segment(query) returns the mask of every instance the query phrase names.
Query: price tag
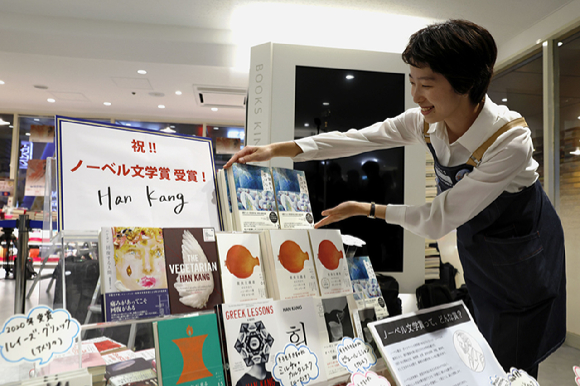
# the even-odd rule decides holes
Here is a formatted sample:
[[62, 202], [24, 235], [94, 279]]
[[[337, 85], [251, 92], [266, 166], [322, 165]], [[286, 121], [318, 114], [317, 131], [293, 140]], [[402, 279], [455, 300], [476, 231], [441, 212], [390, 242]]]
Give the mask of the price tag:
[[377, 363], [377, 359], [371, 346], [359, 338], [344, 337], [341, 343], [337, 346], [338, 356], [338, 362], [351, 373], [359, 372], [364, 373]]
[[272, 371], [273, 377], [283, 386], [296, 386], [305, 385], [318, 377], [320, 373], [318, 365], [318, 358], [307, 346], [303, 345], [297, 346], [293, 344], [287, 344], [284, 351], [276, 354], [274, 367]]
[[346, 386], [391, 386], [390, 382], [385, 378], [371, 371], [369, 371], [364, 374], [359, 372], [356, 372], [351, 375], [351, 382]]
[[80, 324], [73, 318], [67, 310], [61, 309], [53, 310], [46, 306], [39, 306], [32, 309], [27, 315], [15, 315], [6, 321], [0, 334], [0, 354], [7, 362], [19, 362], [24, 360], [29, 362], [38, 361], [43, 365], [51, 361], [54, 355], [67, 352], [72, 346], [75, 338], [80, 330]]
[[523, 370], [519, 370], [512, 367], [506, 377], [493, 377], [491, 380], [491, 384], [494, 386], [540, 386], [538, 382], [534, 378], [529, 375]]

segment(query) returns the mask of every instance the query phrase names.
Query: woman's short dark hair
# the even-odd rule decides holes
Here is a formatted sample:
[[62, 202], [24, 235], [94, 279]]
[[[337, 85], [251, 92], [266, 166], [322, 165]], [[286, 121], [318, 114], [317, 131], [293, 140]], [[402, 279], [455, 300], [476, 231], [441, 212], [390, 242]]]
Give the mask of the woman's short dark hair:
[[485, 96], [493, 73], [493, 69], [497, 55], [497, 47], [492, 36], [485, 28], [466, 20], [449, 20], [445, 22], [430, 25], [418, 31], [412, 35], [406, 48], [402, 55], [403, 61], [408, 64], [420, 68], [428, 66], [435, 72], [442, 74], [446, 78], [457, 93], [462, 94], [469, 94], [470, 101], [474, 104], [481, 102]]

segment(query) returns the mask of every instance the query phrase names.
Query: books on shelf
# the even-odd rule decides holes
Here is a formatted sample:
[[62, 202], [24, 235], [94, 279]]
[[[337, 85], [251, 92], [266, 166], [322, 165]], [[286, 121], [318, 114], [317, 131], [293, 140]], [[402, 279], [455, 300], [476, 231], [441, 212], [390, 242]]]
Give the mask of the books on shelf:
[[314, 264], [307, 230], [268, 230], [260, 233], [260, 242], [263, 255], [265, 280], [268, 296], [276, 300], [318, 296], [319, 292]]
[[269, 168], [265, 167], [234, 163], [227, 171], [228, 185], [232, 201], [232, 214], [234, 230], [246, 232], [247, 231], [259, 231], [267, 229], [278, 229], [280, 224], [278, 216], [271, 173]]
[[253, 301], [267, 298], [266, 287], [262, 270], [264, 266], [261, 252], [259, 235], [255, 233], [217, 233], [216, 236], [218, 253], [221, 270], [221, 279], [224, 303], [235, 303], [245, 301]]
[[171, 314], [179, 314], [190, 313], [205, 310], [212, 310], [215, 305], [223, 301], [216, 243], [215, 232], [213, 228], [163, 228], [163, 236], [165, 243], [165, 261]]
[[116, 321], [130, 319], [137, 319], [161, 316], [169, 314], [169, 298], [167, 282], [165, 256], [162, 228], [134, 227], [105, 227], [100, 230], [99, 241], [99, 246], [101, 277], [101, 289], [103, 296], [105, 321]]
[[145, 359], [140, 357], [136, 357], [127, 361], [117, 362], [106, 366], [106, 377], [108, 386], [126, 386], [133, 383], [157, 379], [154, 361]]
[[441, 259], [440, 254], [436, 246], [436, 241], [432, 242], [426, 242], [425, 251], [425, 280], [436, 280], [440, 279], [440, 271]]
[[[225, 173], [225, 182], [218, 178], [220, 196], [224, 202], [229, 191], [231, 199], [232, 229], [238, 231], [258, 231], [270, 229], [313, 229], [314, 222], [305, 173], [297, 170], [275, 167], [270, 168], [259, 166], [235, 163]], [[227, 215], [227, 210], [224, 203], [223, 210]]]
[[306, 179], [304, 171], [290, 169], [277, 167], [272, 167], [271, 170], [276, 197], [280, 226], [281, 229], [312, 229], [314, 222]]
[[320, 291], [321, 296], [325, 296], [348, 295], [352, 294], [352, 287], [340, 231], [336, 229], [313, 229], [308, 231], [313, 254]]
[[273, 386], [278, 384], [272, 376], [272, 370], [274, 363], [274, 344], [278, 342], [277, 324], [279, 320], [274, 305], [274, 301], [270, 299], [260, 301], [218, 305], [217, 311], [221, 330], [224, 362], [228, 364], [226, 374], [226, 384], [233, 386]]
[[222, 358], [217, 319], [214, 313], [203, 314], [163, 320], [153, 323], [154, 335], [157, 359], [156, 364], [159, 386], [174, 386], [178, 385], [191, 386], [199, 385], [224, 386], [224, 376]]
[[220, 199], [220, 208], [222, 216], [222, 230], [230, 232], [234, 230], [233, 223], [231, 198], [229, 194], [228, 181], [224, 169], [219, 169], [217, 173], [217, 180], [218, 192]]
[[375, 273], [370, 260], [369, 256], [357, 256], [346, 258], [352, 285], [353, 295], [359, 309], [372, 308], [376, 311], [376, 316], [380, 319], [387, 317], [389, 314]]

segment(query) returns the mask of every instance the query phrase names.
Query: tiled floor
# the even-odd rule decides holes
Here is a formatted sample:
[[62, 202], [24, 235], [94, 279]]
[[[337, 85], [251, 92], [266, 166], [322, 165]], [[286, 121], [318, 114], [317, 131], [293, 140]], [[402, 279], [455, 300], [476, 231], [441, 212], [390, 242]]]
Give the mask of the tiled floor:
[[[538, 381], [541, 386], [576, 386], [573, 370], [573, 366], [580, 366], [580, 350], [564, 345], [542, 363], [539, 369], [539, 377]], [[3, 294], [0, 298], [0, 327], [6, 319], [13, 315], [14, 307], [14, 300], [15, 280], [4, 280], [4, 271], [0, 268], [0, 293]], [[27, 310], [39, 304], [51, 305], [50, 299], [54, 290], [54, 285], [49, 293], [45, 292], [49, 285], [50, 279], [40, 280], [40, 284], [36, 287], [31, 296], [26, 302], [26, 306]], [[30, 288], [32, 281], [27, 281], [27, 290]]]

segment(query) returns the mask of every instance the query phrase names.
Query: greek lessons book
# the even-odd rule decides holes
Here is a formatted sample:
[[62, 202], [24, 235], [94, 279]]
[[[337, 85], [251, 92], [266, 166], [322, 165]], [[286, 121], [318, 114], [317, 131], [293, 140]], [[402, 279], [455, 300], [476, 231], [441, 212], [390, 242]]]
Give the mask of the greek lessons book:
[[254, 233], [217, 233], [216, 236], [218, 252], [221, 270], [221, 282], [222, 284], [224, 303], [236, 303], [246, 301], [253, 301], [266, 298], [266, 288], [262, 271], [263, 263], [260, 245], [259, 235]]
[[159, 386], [174, 386], [178, 385], [189, 386], [224, 386], [224, 377], [221, 352], [216, 315], [212, 313], [163, 320], [153, 323], [157, 362], [156, 363]]
[[234, 226], [234, 230], [243, 232], [252, 231], [259, 231], [267, 229], [279, 229], [279, 221], [275, 198], [271, 172], [270, 168], [244, 164], [234, 163], [227, 171], [228, 185], [232, 200], [232, 214]]
[[260, 301], [218, 305], [218, 314], [224, 339], [221, 348], [225, 351], [224, 358], [229, 365], [226, 379], [229, 386], [273, 386], [278, 385], [272, 375], [272, 371], [275, 361], [273, 347], [279, 341], [278, 326], [279, 321], [278, 311], [274, 306], [274, 301], [270, 299]]
[[103, 302], [105, 321], [114, 321], [155, 317], [169, 314], [169, 299], [165, 263], [164, 242], [161, 228], [133, 227], [105, 227], [100, 230], [99, 241], [99, 246], [101, 277], [101, 290], [104, 297]]
[[346, 260], [340, 231], [336, 229], [313, 229], [308, 232], [313, 253], [316, 270], [321, 296], [335, 295], [348, 295], [352, 294], [352, 286]]
[[306, 179], [304, 171], [295, 170], [276, 167], [272, 167], [271, 169], [276, 197], [281, 229], [313, 229], [314, 219], [310, 202]]
[[214, 228], [163, 228], [163, 236], [165, 243], [165, 258], [171, 314], [177, 314], [190, 313], [205, 310], [212, 310], [215, 305], [223, 302], [221, 283]]
[[316, 296], [320, 296], [307, 230], [275, 230], [263, 231], [260, 235], [264, 264], [267, 291], [269, 296], [276, 300], [281, 299], [289, 299]]

